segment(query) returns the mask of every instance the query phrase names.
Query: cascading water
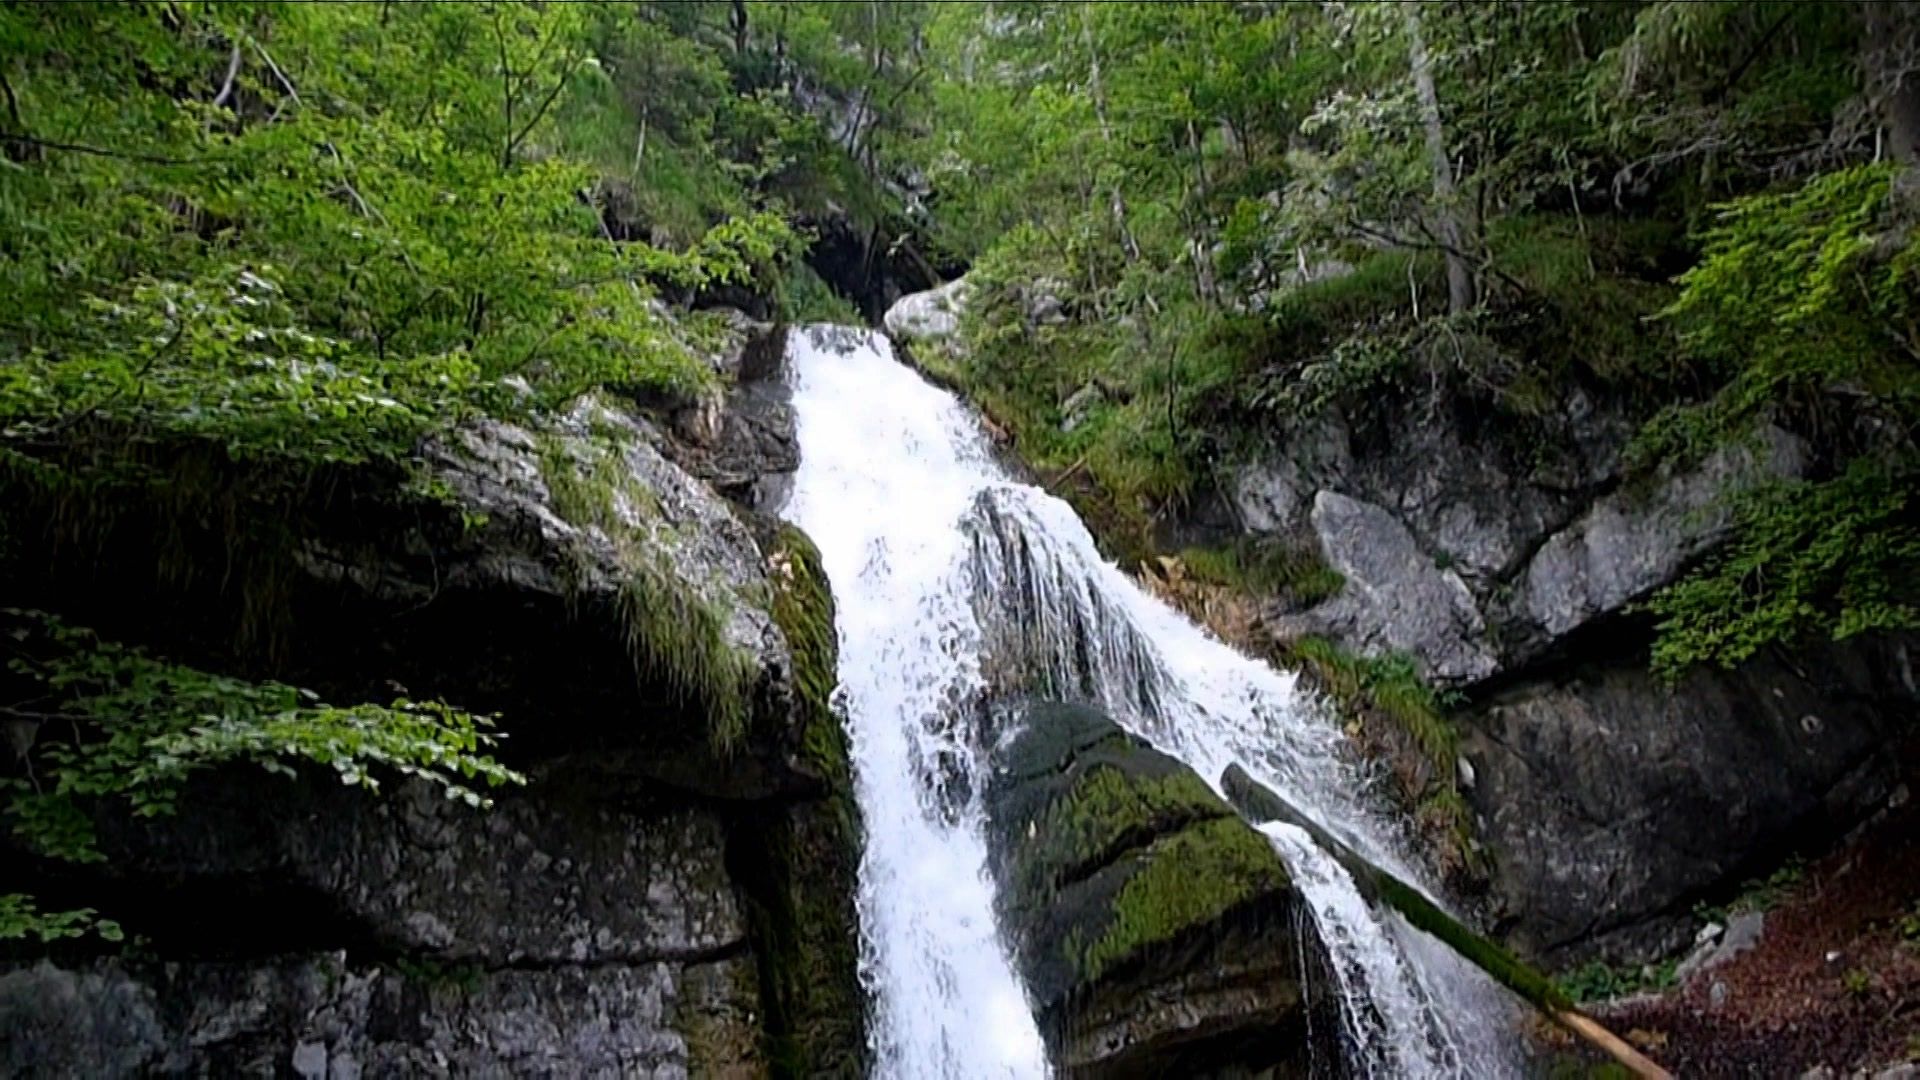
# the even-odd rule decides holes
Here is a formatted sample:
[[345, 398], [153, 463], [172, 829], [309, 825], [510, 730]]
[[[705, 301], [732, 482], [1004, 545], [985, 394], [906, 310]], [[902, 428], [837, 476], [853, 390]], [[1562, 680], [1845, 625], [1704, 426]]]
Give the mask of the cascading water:
[[[792, 334], [789, 348], [802, 459], [785, 514], [813, 536], [836, 594], [841, 642], [841, 678], [867, 838], [861, 873], [862, 969], [877, 1003], [873, 1037], [878, 1075], [912, 1077], [1037, 1076], [1046, 1074], [1045, 1052], [1020, 982], [997, 936], [979, 800], [987, 757], [969, 707], [1010, 667], [1036, 693], [1093, 703], [1214, 784], [1236, 762], [1376, 863], [1414, 880], [1391, 819], [1374, 808], [1337, 727], [1297, 691], [1292, 678], [1240, 656], [1146, 593], [1100, 556], [1082, 523], [1063, 502], [1012, 478], [995, 463], [975, 421], [958, 402], [895, 360], [885, 338], [863, 331], [815, 326]], [[1491, 983], [1394, 915], [1371, 910], [1342, 869], [1299, 831], [1272, 825], [1266, 831], [1288, 864], [1331, 954], [1355, 1072], [1380, 1077], [1502, 1076], [1514, 1073], [1504, 1003]]]

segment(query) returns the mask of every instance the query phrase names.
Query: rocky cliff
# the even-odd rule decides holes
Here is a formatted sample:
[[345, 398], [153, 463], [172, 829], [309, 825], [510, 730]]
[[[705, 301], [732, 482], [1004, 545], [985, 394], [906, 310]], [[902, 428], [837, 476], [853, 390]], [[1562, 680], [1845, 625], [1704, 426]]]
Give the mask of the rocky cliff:
[[716, 359], [725, 392], [673, 404], [586, 399], [550, 429], [478, 422], [426, 449], [433, 484], [351, 470], [312, 485], [288, 522], [259, 524], [158, 506], [76, 507], [94, 541], [76, 547], [54, 527], [7, 550], [8, 597], [204, 670], [306, 686], [329, 702], [437, 700], [498, 717], [502, 758], [529, 778], [483, 810], [391, 777], [378, 795], [308, 769], [289, 779], [239, 765], [196, 778], [173, 815], [155, 819], [98, 814], [104, 863], [62, 865], [9, 849], [7, 877], [51, 902], [84, 902], [121, 921], [135, 946], [101, 955], [76, 945], [15, 954], [0, 970], [0, 1071], [12, 1076], [248, 1072], [300, 1075], [858, 1075], [865, 1051], [852, 898], [859, 840], [842, 733], [827, 701], [834, 666], [831, 601], [809, 542], [741, 505], [793, 467], [791, 421], [777, 391], [778, 342], [737, 321]]
[[[1465, 798], [1488, 920], [1522, 950], [1554, 965], [1596, 955], [1643, 956], [1681, 945], [1691, 908], [1772, 867], [1798, 846], [1828, 844], [1885, 804], [1899, 786], [1891, 738], [1917, 711], [1911, 642], [1876, 640], [1762, 654], [1737, 671], [1695, 670], [1670, 686], [1649, 673], [1651, 626], [1634, 606], [1711, 555], [1728, 533], [1728, 498], [1761, 483], [1801, 475], [1818, 450], [1788, 431], [1762, 425], [1742, 443], [1650, 475], [1628, 470], [1624, 453], [1647, 408], [1603, 386], [1568, 382], [1555, 400], [1518, 411], [1454, 374], [1341, 397], [1287, 417], [1250, 420], [1222, 444], [1214, 492], [1166, 526], [1176, 545], [1210, 540], [1313, 553], [1340, 577], [1332, 594], [1190, 605], [1245, 647], [1287, 659], [1308, 638], [1355, 657], [1398, 658], [1444, 696], [1455, 761], [1432, 761], [1432, 738], [1363, 720], [1364, 741], [1395, 756], [1403, 791], [1415, 800], [1456, 787]], [[888, 326], [941, 368], [959, 347], [966, 286], [902, 300]]]
[[1915, 690], [1907, 643], [1880, 641], [1767, 653], [1733, 672], [1697, 668], [1669, 686], [1648, 669], [1652, 628], [1633, 606], [1684, 573], [1726, 536], [1728, 498], [1761, 482], [1798, 475], [1811, 452], [1802, 440], [1778, 428], [1760, 427], [1746, 443], [1650, 476], [1628, 475], [1621, 456], [1633, 429], [1631, 405], [1581, 388], [1524, 421], [1499, 414], [1464, 388], [1443, 386], [1330, 409], [1269, 432], [1232, 470], [1231, 510], [1248, 531], [1313, 546], [1345, 580], [1334, 596], [1308, 609], [1276, 602], [1261, 611], [1255, 634], [1277, 643], [1317, 635], [1363, 655], [1407, 655], [1430, 682], [1457, 695], [1458, 775], [1490, 862], [1493, 919], [1520, 947], [1555, 963], [1594, 954], [1643, 955], [1681, 945], [1690, 908], [1778, 861], [1796, 844], [1830, 842], [1883, 804], [1897, 783], [1889, 736], [1914, 708]]

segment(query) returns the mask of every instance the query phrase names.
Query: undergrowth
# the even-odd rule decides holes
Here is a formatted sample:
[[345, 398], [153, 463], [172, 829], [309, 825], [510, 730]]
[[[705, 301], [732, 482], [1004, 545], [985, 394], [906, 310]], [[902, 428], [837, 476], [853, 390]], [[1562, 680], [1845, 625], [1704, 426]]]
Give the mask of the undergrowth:
[[1631, 966], [1615, 966], [1596, 960], [1562, 975], [1555, 981], [1560, 991], [1573, 1002], [1582, 1003], [1611, 1000], [1638, 994], [1669, 989], [1678, 983], [1677, 967], [1679, 961], [1671, 959], [1660, 963]]
[[1314, 552], [1267, 538], [1239, 537], [1227, 543], [1208, 547], [1190, 547], [1180, 551], [1179, 560], [1192, 577], [1209, 584], [1226, 587], [1251, 596], [1281, 596], [1304, 608], [1336, 595], [1345, 582], [1343, 577]]

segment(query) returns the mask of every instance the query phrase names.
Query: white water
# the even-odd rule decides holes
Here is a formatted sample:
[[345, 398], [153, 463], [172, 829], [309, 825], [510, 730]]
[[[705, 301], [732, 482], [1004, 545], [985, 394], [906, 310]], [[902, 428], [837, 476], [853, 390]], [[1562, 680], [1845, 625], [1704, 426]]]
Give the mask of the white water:
[[[887, 1077], [1045, 1076], [1045, 1055], [1021, 985], [996, 932], [979, 807], [986, 749], [966, 719], [989, 679], [1013, 676], [1045, 695], [1094, 703], [1216, 785], [1227, 766], [1236, 762], [1376, 863], [1415, 880], [1390, 819], [1377, 810], [1335, 724], [1297, 691], [1291, 677], [1240, 656], [1143, 591], [1098, 554], [1085, 528], [1065, 503], [1012, 478], [994, 462], [974, 419], [953, 399], [896, 361], [885, 338], [862, 331], [818, 327], [795, 331], [789, 346], [802, 460], [785, 513], [816, 541], [835, 593], [841, 644], [840, 672], [867, 840], [861, 871], [862, 971], [877, 1000], [873, 1035], [877, 1075]], [[1483, 979], [1395, 917], [1370, 911], [1344, 872], [1304, 837], [1279, 826], [1267, 832], [1290, 867], [1332, 955], [1354, 1072], [1377, 1077], [1495, 1077], [1514, 1074], [1502, 1002]]]

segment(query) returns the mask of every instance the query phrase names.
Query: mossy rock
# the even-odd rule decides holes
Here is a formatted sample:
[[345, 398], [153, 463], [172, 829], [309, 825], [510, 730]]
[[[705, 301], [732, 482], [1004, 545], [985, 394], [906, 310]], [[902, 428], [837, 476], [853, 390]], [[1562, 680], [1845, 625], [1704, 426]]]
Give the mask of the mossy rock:
[[1017, 707], [1009, 718], [1018, 732], [998, 750], [995, 779], [988, 789], [991, 865], [1000, 886], [1000, 916], [1059, 1067], [1070, 1076], [1173, 1069], [1191, 1076], [1219, 1068], [1267, 1068], [1285, 1063], [1306, 1046], [1308, 1001], [1300, 974], [1324, 963], [1324, 954], [1275, 849], [1186, 766], [1128, 734], [1096, 710], [1048, 703]]
[[756, 808], [737, 828], [729, 854], [735, 875], [747, 889], [748, 913], [757, 944], [761, 998], [766, 1014], [767, 1056], [775, 1075], [798, 1077], [858, 1077], [868, 1072], [866, 1029], [868, 1005], [858, 977], [858, 918], [855, 904], [861, 837], [847, 737], [831, 701], [838, 667], [833, 602], [816, 548], [805, 534], [790, 525], [780, 527], [768, 541], [773, 616], [792, 652], [795, 707], [788, 738], [795, 740], [797, 765], [820, 783], [818, 797]]

